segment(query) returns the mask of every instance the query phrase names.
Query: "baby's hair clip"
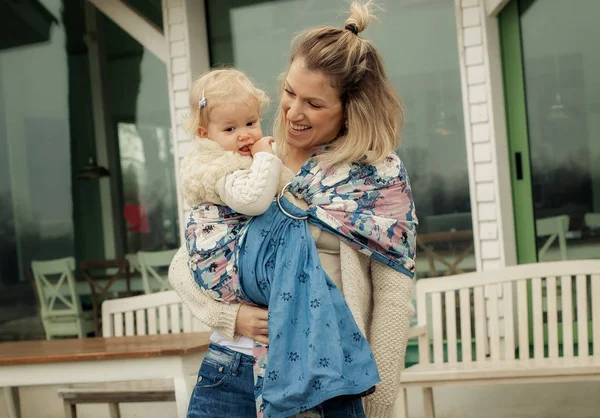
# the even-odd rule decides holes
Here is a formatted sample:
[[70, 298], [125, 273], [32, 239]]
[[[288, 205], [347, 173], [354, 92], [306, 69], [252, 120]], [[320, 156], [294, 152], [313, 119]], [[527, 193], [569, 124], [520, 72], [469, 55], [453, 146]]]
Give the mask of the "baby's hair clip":
[[202, 92], [202, 97], [198, 104], [199, 109], [201, 109], [205, 107], [206, 105], [206, 99], [204, 93], [204, 89]]

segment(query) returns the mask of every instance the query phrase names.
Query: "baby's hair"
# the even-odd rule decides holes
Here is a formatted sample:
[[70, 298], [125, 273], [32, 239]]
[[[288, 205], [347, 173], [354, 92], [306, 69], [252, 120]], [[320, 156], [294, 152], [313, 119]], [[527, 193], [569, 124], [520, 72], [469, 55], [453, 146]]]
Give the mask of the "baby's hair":
[[[259, 110], [268, 103], [269, 99], [264, 91], [254, 86], [251, 80], [242, 72], [236, 69], [230, 68], [214, 69], [205, 73], [194, 82], [191, 89], [189, 101], [190, 105], [190, 112], [186, 122], [186, 128], [191, 135], [197, 135], [198, 130], [201, 126], [206, 128], [210, 120], [210, 112], [214, 107], [224, 103], [244, 103], [250, 106], [256, 106]], [[199, 104], [204, 97], [205, 105], [201, 107]]]

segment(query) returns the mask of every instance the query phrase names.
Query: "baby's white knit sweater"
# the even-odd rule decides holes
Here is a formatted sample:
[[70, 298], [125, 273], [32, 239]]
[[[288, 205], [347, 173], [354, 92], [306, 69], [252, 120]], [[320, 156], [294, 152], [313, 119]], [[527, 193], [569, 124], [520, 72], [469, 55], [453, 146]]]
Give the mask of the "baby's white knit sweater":
[[243, 156], [232, 151], [226, 151], [217, 143], [206, 138], [197, 138], [192, 146], [182, 161], [180, 170], [182, 194], [187, 203], [192, 207], [199, 204], [208, 202], [227, 206], [239, 213], [251, 216], [256, 216], [265, 212], [268, 208], [276, 194], [279, 186], [282, 163], [275, 155], [264, 152], [258, 152], [253, 157]]

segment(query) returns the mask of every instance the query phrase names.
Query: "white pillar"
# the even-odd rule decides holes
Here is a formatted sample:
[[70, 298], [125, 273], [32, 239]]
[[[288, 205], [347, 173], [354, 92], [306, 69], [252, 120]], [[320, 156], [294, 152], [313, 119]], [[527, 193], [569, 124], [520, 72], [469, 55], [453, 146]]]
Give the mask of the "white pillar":
[[181, 196], [179, 184], [179, 162], [191, 145], [193, 138], [188, 135], [183, 127], [183, 122], [189, 111], [189, 92], [192, 81], [201, 74], [209, 69], [208, 37], [206, 28], [205, 7], [204, 0], [163, 0], [164, 33], [167, 41], [168, 49], [167, 72], [168, 76], [170, 108], [174, 146], [175, 163], [180, 233], [180, 237], [183, 243], [183, 234], [189, 208], [185, 205]]
[[497, 17], [488, 17], [483, 0], [455, 0], [460, 67], [461, 77], [471, 201], [474, 233], [475, 254], [477, 270], [488, 270], [516, 264], [516, 249], [508, 150], [500, 53], [500, 44]]

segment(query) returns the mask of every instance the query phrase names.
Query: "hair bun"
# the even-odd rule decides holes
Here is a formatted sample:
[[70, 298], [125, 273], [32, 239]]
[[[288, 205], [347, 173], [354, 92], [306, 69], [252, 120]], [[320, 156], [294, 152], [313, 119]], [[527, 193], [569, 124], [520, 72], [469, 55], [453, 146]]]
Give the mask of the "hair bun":
[[358, 35], [359, 32], [357, 27], [353, 24], [349, 24], [345, 26], [345, 29], [350, 31], [356, 35]]
[[374, 17], [373, 12], [375, 5], [373, 1], [374, 0], [370, 0], [365, 3], [359, 1], [355, 1], [351, 4], [350, 9], [350, 16], [346, 19], [345, 24], [345, 29], [350, 31], [356, 35], [365, 30], [368, 25], [370, 19]]

